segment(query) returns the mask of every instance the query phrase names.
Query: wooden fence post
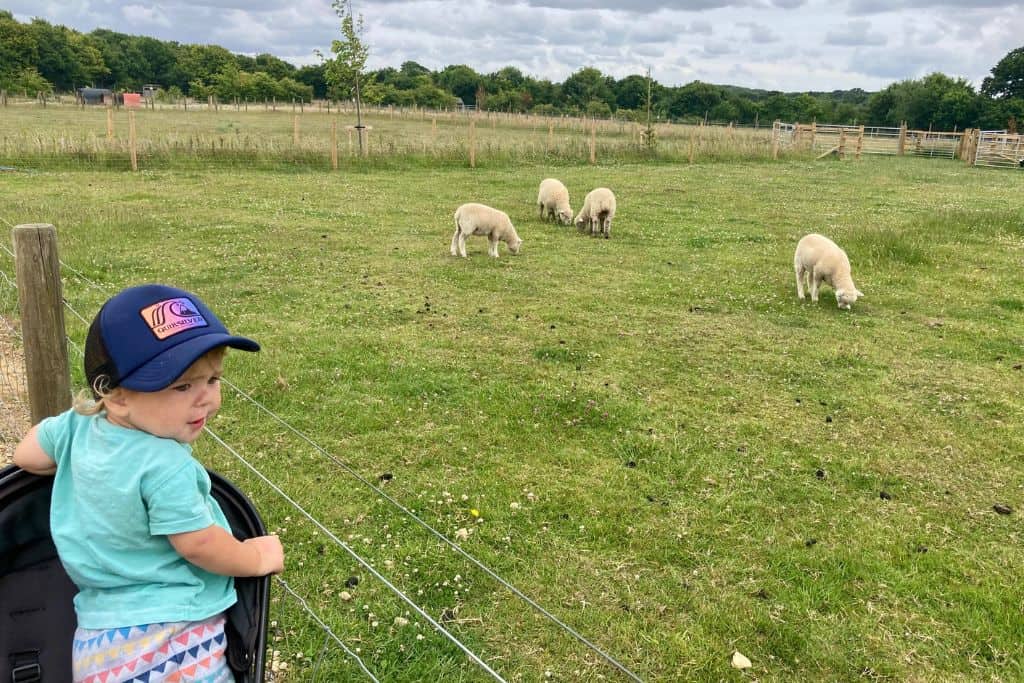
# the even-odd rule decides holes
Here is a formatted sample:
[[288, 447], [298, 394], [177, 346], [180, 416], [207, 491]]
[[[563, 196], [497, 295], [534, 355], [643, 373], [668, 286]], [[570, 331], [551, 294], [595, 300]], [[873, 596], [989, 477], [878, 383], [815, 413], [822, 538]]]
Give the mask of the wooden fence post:
[[777, 120], [773, 122], [772, 139], [772, 160], [778, 160], [778, 154], [781, 131], [781, 122]]
[[71, 390], [64, 321], [60, 267], [55, 227], [49, 224], [24, 224], [15, 226], [12, 235], [15, 253], [16, 278], [25, 354], [27, 384], [29, 395], [31, 423], [35, 424], [44, 418], [64, 412], [71, 404]]
[[596, 164], [596, 139], [597, 121], [594, 119], [591, 126], [590, 147], [589, 164]]
[[840, 127], [840, 135], [837, 150], [838, 157], [841, 159], [845, 158], [846, 132], [846, 127]]
[[135, 111], [128, 111], [129, 121], [129, 147], [131, 167], [133, 172], [138, 171], [136, 139]]
[[855, 157], [856, 160], [860, 160], [863, 145], [865, 126], [860, 124], [857, 143]]
[[905, 151], [906, 138], [907, 132], [907, 127], [905, 122], [902, 122], [899, 129], [899, 134], [897, 150], [897, 155], [900, 156], [904, 155]]
[[338, 170], [338, 158], [337, 135], [337, 121], [332, 119], [331, 126], [331, 160], [332, 170]]

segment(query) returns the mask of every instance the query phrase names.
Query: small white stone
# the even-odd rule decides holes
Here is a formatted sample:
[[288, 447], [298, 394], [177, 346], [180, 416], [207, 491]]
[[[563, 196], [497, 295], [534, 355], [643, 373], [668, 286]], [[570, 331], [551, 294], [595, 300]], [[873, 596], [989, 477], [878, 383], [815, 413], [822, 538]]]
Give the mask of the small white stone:
[[744, 655], [737, 650], [733, 653], [731, 663], [734, 668], [741, 669], [747, 669], [752, 667], [752, 662]]

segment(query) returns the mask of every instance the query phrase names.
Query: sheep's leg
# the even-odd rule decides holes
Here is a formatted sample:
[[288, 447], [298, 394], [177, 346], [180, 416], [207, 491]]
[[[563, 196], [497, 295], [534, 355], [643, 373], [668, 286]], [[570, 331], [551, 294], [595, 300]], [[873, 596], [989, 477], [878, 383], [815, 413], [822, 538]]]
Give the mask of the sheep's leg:
[[467, 256], [466, 249], [466, 239], [467, 235], [460, 231], [458, 235], [458, 251], [460, 256], [464, 258], [468, 257]]
[[458, 240], [460, 233], [459, 227], [456, 227], [455, 231], [453, 235], [451, 243], [450, 252], [451, 256], [458, 256]]
[[603, 223], [603, 234], [606, 239], [610, 238], [611, 219], [606, 217]]
[[498, 240], [494, 238], [489, 236], [489, 247], [488, 252], [491, 257], [495, 258], [499, 258], [498, 247]]
[[815, 271], [812, 271], [810, 278], [810, 293], [812, 302], [817, 303], [819, 299], [818, 295], [819, 285], [823, 278]]
[[796, 283], [798, 299], [805, 300], [804, 283], [805, 270], [800, 264], [795, 266]]
[[541, 220], [545, 220], [546, 218], [545, 206], [543, 204], [539, 204], [539, 216]]

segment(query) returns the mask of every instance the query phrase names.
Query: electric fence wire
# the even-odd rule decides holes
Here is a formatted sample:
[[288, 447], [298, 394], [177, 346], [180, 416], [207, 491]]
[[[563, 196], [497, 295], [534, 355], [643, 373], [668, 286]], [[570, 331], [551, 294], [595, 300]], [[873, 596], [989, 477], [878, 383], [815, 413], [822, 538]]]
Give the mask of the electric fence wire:
[[208, 427], [203, 429], [219, 444], [227, 450], [247, 468], [311, 522], [332, 541], [345, 551], [371, 574], [408, 605], [468, 656], [474, 662], [486, 671], [496, 680], [504, 683], [504, 679], [485, 662], [442, 625], [434, 619], [401, 590], [380, 573], [367, 561], [354, 551], [349, 546], [262, 473], [247, 461], [233, 448]]
[[274, 576], [276, 582], [297, 601], [321, 628], [325, 634], [325, 639], [320, 656], [313, 672], [314, 681], [321, 661], [328, 648], [329, 639], [333, 640], [341, 647], [344, 652], [354, 659], [366, 675], [376, 683], [380, 682], [366, 666], [358, 654], [351, 650], [312, 609], [303, 597], [296, 592], [286, 581], [279, 576]]

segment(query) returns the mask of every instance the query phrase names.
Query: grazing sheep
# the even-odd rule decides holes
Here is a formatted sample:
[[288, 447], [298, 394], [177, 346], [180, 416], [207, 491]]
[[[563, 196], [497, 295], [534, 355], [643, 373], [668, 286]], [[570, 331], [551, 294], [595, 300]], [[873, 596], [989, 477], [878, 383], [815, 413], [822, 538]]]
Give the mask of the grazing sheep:
[[819, 234], [808, 234], [799, 241], [794, 256], [794, 266], [796, 278], [798, 298], [804, 300], [804, 277], [808, 278], [812, 302], [818, 302], [818, 288], [820, 283], [825, 282], [833, 288], [839, 308], [849, 310], [859, 297], [865, 296], [855, 286], [852, 279], [850, 262], [845, 252], [831, 240]]
[[488, 254], [494, 258], [498, 257], [498, 241], [505, 241], [511, 254], [518, 254], [522, 243], [509, 217], [506, 213], [479, 203], [467, 203], [460, 206], [454, 214], [455, 228], [451, 243], [451, 255], [466, 257], [465, 241], [468, 236], [473, 235], [487, 236], [489, 241]]
[[537, 202], [542, 220], [553, 217], [560, 223], [566, 225], [571, 225], [573, 214], [570, 204], [568, 191], [564, 184], [555, 178], [547, 178], [540, 183]]
[[588, 226], [591, 235], [603, 234], [605, 238], [610, 238], [611, 223], [616, 211], [616, 200], [612, 191], [606, 188], [596, 188], [587, 194], [582, 209], [575, 219], [575, 226], [582, 231], [586, 230]]

